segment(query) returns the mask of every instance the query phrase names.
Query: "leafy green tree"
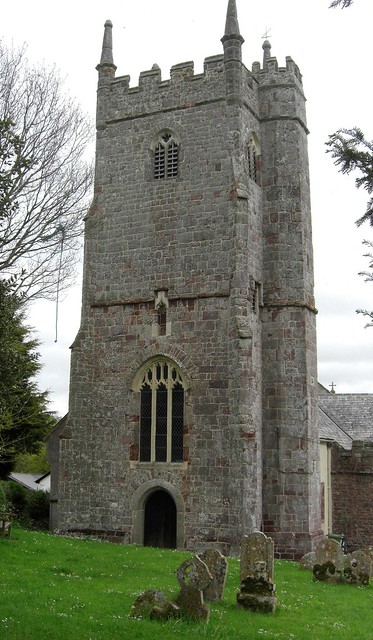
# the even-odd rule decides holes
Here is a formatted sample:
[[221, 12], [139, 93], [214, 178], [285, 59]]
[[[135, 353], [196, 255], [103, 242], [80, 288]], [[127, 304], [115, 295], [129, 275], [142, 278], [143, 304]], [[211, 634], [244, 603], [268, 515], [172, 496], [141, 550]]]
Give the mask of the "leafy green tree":
[[0, 383], [0, 477], [6, 477], [13, 467], [17, 456], [21, 453], [38, 453], [44, 441], [46, 434], [54, 427], [55, 419], [47, 408], [48, 396], [47, 392], [40, 392], [34, 380], [36, 375], [40, 369], [39, 356], [36, 350], [39, 342], [32, 337], [30, 329], [24, 325], [24, 313], [21, 299], [12, 291], [12, 283], [0, 280], [0, 360], [1, 364]]
[[38, 453], [22, 453], [18, 455], [15, 461], [14, 471], [22, 473], [41, 474], [48, 472], [50, 470], [50, 466], [46, 458], [46, 446], [44, 445]]

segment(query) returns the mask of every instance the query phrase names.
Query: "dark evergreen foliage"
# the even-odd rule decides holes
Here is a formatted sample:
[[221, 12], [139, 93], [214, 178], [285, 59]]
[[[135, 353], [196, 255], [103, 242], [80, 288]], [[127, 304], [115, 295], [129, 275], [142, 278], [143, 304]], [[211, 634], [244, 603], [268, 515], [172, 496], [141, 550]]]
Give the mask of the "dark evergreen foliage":
[[[351, 129], [341, 129], [329, 136], [327, 144], [329, 152], [335, 160], [335, 164], [340, 167], [340, 171], [344, 174], [349, 174], [356, 169], [359, 173], [355, 181], [357, 188], [363, 187], [369, 194], [373, 194], [373, 141], [369, 141], [365, 138], [363, 133], [358, 127]], [[359, 218], [356, 222], [358, 226], [367, 221], [373, 226], [373, 197], [370, 197], [365, 214]]]
[[40, 369], [39, 356], [36, 350], [39, 342], [31, 336], [31, 331], [24, 323], [24, 313], [22, 307], [22, 300], [12, 292], [12, 283], [0, 280], [0, 360], [1, 364], [0, 381], [0, 477], [6, 477], [13, 467], [17, 453], [35, 453], [39, 452], [46, 435], [53, 427], [56, 420], [47, 408], [48, 397], [46, 392], [39, 392], [34, 379]]
[[335, 0], [331, 3], [330, 8], [332, 8], [341, 7], [342, 9], [350, 6], [353, 4], [353, 0]]

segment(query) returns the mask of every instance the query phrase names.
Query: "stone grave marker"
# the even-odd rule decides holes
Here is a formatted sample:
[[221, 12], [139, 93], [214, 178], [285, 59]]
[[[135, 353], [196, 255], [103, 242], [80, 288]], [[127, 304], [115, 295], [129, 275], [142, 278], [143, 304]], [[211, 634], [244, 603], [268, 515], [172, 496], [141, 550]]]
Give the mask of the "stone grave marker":
[[132, 606], [128, 617], [141, 618], [155, 618], [168, 619], [172, 617], [177, 617], [179, 614], [179, 608], [167, 598], [161, 590], [146, 590], [138, 596]]
[[362, 550], [357, 550], [357, 551], [349, 554], [344, 557], [344, 578], [347, 583], [359, 585], [369, 585], [372, 568], [372, 562], [370, 557]]
[[175, 602], [179, 608], [182, 615], [194, 620], [207, 622], [210, 614], [210, 610], [208, 606], [204, 604], [203, 592], [204, 592], [212, 580], [212, 576], [207, 566], [198, 556], [194, 556], [181, 564], [176, 571], [176, 576], [178, 580], [181, 590]]
[[210, 548], [199, 554], [199, 558], [205, 563], [212, 577], [212, 579], [203, 592], [204, 598], [211, 601], [220, 601], [223, 599], [227, 573], [227, 567], [228, 565], [226, 557], [216, 549]]
[[344, 561], [344, 555], [341, 547], [338, 541], [326, 538], [315, 550], [315, 563], [313, 567], [313, 575], [315, 581], [338, 582], [343, 579]]
[[302, 569], [310, 570], [312, 571], [315, 564], [315, 551], [311, 551], [309, 552], [303, 556], [299, 562], [299, 567]]
[[371, 560], [371, 568], [370, 577], [373, 577], [373, 545], [369, 545], [369, 546], [363, 548], [362, 550], [364, 554], [368, 556]]
[[261, 532], [255, 532], [243, 538], [241, 549], [240, 582], [241, 580], [240, 590], [237, 596], [237, 603], [239, 607], [257, 612], [266, 613], [275, 611], [277, 600], [275, 596], [275, 586], [273, 582], [274, 572], [274, 547], [273, 540]]

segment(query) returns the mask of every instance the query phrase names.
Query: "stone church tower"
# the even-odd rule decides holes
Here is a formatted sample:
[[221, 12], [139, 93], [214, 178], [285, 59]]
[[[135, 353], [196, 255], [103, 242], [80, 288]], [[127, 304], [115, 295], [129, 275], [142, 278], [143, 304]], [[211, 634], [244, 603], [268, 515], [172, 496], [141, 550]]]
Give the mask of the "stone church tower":
[[300, 72], [290, 56], [280, 68], [266, 40], [262, 65], [255, 61], [250, 72], [242, 63], [240, 34], [235, 0], [229, 0], [222, 53], [205, 59], [203, 74], [194, 75], [192, 61], [172, 66], [169, 80], [162, 80], [158, 65], [140, 74], [138, 87], [129, 87], [129, 76], [116, 77], [112, 51], [112, 23], [106, 21], [98, 79], [96, 172], [94, 200], [86, 219], [84, 277], [81, 327], [72, 348], [69, 417], [60, 439], [59, 529], [147, 545], [199, 549], [214, 546], [229, 554], [238, 551], [242, 535], [259, 528], [274, 539], [278, 556], [296, 558], [312, 548], [320, 535], [318, 437], [316, 406], [316, 350], [311, 227], [305, 103]]

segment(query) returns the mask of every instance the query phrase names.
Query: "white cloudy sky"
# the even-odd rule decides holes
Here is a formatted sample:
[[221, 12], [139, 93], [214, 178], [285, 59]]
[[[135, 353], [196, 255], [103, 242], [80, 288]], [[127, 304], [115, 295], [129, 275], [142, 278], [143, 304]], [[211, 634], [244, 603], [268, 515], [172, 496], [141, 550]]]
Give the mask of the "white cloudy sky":
[[[281, 66], [285, 64], [285, 56], [290, 55], [298, 65], [303, 75], [308, 117], [315, 265], [316, 303], [319, 310], [318, 329], [319, 381], [327, 387], [334, 381], [337, 392], [373, 392], [373, 329], [364, 329], [364, 318], [355, 314], [355, 308], [373, 308], [373, 285], [365, 282], [356, 274], [367, 267], [362, 239], [373, 239], [373, 229], [355, 227], [354, 222], [365, 210], [367, 193], [355, 191], [354, 178], [340, 175], [325, 151], [326, 137], [340, 127], [360, 126], [369, 138], [373, 138], [370, 65], [371, 53], [372, 0], [356, 0], [350, 9], [328, 9], [329, 0], [237, 0], [240, 28], [244, 38], [243, 59], [247, 67], [262, 57], [262, 36], [269, 29], [272, 51]], [[120, 0], [66, 0], [62, 3], [52, 3], [48, 0], [19, 0], [2, 4], [0, 35], [6, 43], [28, 44], [28, 59], [57, 65], [66, 81], [67, 89], [93, 117], [97, 76], [95, 69], [100, 57], [104, 21], [109, 18], [114, 24], [114, 58], [118, 75], [130, 74], [132, 87], [137, 85], [140, 71], [148, 69], [156, 62], [161, 67], [163, 80], [168, 78], [171, 65], [188, 60], [195, 60], [195, 72], [201, 72], [204, 57], [223, 52], [220, 39], [224, 31], [227, 0], [137, 0], [131, 3]], [[39, 387], [51, 391], [51, 408], [62, 414], [66, 411], [70, 355], [69, 348], [79, 327], [80, 291], [79, 284], [60, 305], [58, 339], [55, 344], [55, 309], [53, 303], [39, 302], [31, 310], [30, 323], [35, 327], [42, 342], [40, 350], [44, 365]]]

